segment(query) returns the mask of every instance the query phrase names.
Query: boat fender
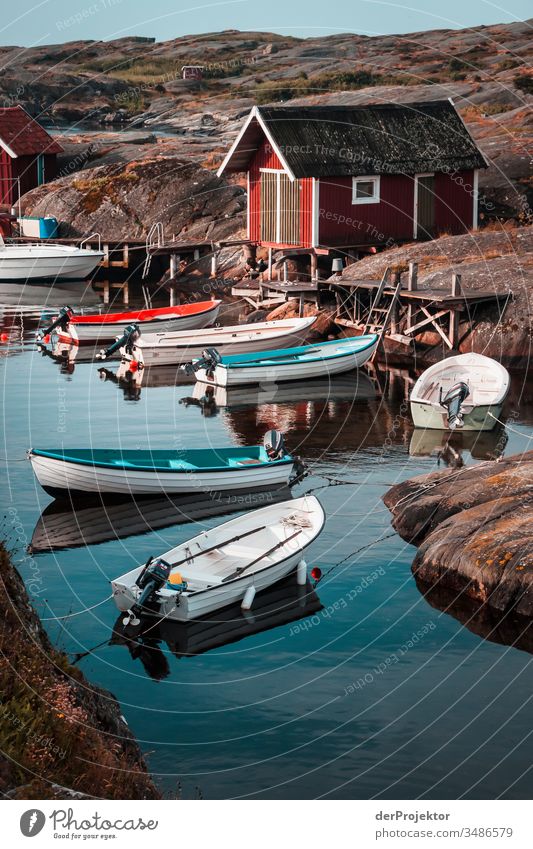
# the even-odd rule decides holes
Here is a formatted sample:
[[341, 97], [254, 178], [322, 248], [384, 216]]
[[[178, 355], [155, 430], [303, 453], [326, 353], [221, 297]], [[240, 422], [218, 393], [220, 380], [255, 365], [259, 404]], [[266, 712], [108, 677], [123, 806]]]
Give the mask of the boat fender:
[[250, 585], [246, 590], [243, 599], [241, 603], [241, 609], [245, 611], [250, 610], [252, 606], [255, 597], [256, 591], [254, 586]]
[[460, 381], [451, 387], [444, 397], [442, 397], [442, 387], [440, 388], [439, 399], [440, 405], [447, 410], [448, 427], [452, 430], [463, 427], [463, 414], [462, 405], [466, 398], [471, 394], [468, 386], [464, 381]]
[[285, 454], [285, 446], [283, 434], [279, 431], [272, 429], [265, 434], [263, 441], [264, 448], [270, 461], [280, 460]]
[[304, 586], [307, 581], [307, 565], [306, 560], [302, 559], [298, 562], [296, 571], [297, 583], [300, 586]]

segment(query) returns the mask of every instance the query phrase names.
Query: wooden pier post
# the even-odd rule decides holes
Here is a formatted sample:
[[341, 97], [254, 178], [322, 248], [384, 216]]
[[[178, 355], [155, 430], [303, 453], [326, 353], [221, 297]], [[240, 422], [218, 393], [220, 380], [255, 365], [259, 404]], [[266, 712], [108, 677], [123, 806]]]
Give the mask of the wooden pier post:
[[104, 244], [103, 246], [103, 250], [104, 256], [102, 262], [102, 267], [107, 268], [109, 268], [109, 244]]
[[123, 297], [123, 301], [124, 305], [129, 305], [129, 283], [126, 279], [122, 287]]
[[[412, 292], [417, 291], [418, 285], [418, 264], [414, 261], [409, 262], [408, 271], [407, 290]], [[414, 316], [417, 308], [409, 301], [407, 309], [407, 327], [412, 325]]]
[[169, 289], [169, 306], [174, 306], [175, 304], [176, 289], [175, 286], [171, 285]]
[[216, 278], [217, 274], [217, 253], [215, 252], [214, 251], [211, 257], [211, 268], [210, 277], [212, 278]]
[[109, 303], [110, 287], [109, 281], [107, 280], [103, 282], [103, 296], [104, 304], [108, 305]]
[[318, 279], [318, 272], [317, 274], [318, 265], [317, 256], [313, 251], [310, 256], [310, 261], [311, 279], [312, 283]]
[[169, 273], [171, 279], [176, 277], [179, 261], [179, 255], [172, 253], [170, 255], [170, 260]]
[[268, 247], [268, 281], [272, 281], [272, 267], [273, 251], [272, 247]]
[[125, 243], [123, 247], [123, 268], [128, 269], [129, 267], [129, 245]]
[[[452, 349], [456, 349], [459, 339], [459, 313], [457, 309], [451, 308], [449, 314], [449, 341]], [[461, 274], [457, 273], [452, 273], [452, 297], [456, 297], [462, 294], [461, 278]]]

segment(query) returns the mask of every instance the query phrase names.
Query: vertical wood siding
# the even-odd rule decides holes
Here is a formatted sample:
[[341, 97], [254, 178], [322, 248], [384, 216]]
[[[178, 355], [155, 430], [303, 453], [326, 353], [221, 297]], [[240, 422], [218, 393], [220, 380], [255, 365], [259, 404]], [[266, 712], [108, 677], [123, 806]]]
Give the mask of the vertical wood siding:
[[[252, 160], [249, 173], [250, 191], [248, 200], [250, 213], [250, 240], [282, 245], [311, 247], [312, 234], [312, 178], [307, 178], [292, 182], [285, 176], [282, 182], [281, 208], [282, 212], [281, 229], [281, 236], [291, 240], [275, 242], [275, 237], [269, 238], [271, 231], [271, 216], [269, 212], [269, 223], [262, 224], [262, 211], [266, 212], [269, 201], [262, 197], [261, 185], [268, 172], [261, 172], [262, 168], [282, 169], [282, 164], [266, 140]], [[271, 191], [271, 183], [268, 179], [263, 185], [268, 187], [267, 191]]]
[[11, 183], [12, 174], [11, 163], [12, 161], [7, 152], [0, 148], [0, 203], [10, 205], [13, 203], [12, 181]]
[[321, 178], [319, 185], [319, 211], [318, 216], [319, 228], [318, 243], [323, 246], [381, 244], [389, 240], [404, 239], [412, 239], [413, 229], [414, 182], [412, 177], [400, 175], [382, 175], [380, 182], [380, 202], [369, 204], [352, 204], [352, 178]]
[[460, 234], [472, 227], [473, 215], [473, 202], [474, 174], [472, 170], [456, 172], [452, 174], [439, 173], [435, 174], [435, 192], [436, 196], [435, 209], [435, 228], [436, 234], [447, 232], [454, 234]]

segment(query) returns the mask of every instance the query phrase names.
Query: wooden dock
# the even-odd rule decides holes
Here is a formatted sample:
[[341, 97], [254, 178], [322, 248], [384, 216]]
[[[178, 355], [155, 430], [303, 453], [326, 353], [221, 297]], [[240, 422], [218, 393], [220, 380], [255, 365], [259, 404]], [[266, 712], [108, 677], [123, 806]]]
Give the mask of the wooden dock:
[[409, 346], [421, 333], [431, 330], [436, 331], [449, 350], [457, 349], [459, 341], [459, 325], [462, 315], [467, 313], [471, 321], [475, 322], [475, 309], [479, 304], [494, 303], [510, 299], [508, 293], [464, 291], [459, 273], [452, 274], [450, 290], [418, 287], [418, 271], [416, 263], [410, 263], [405, 285], [402, 274], [386, 270], [381, 280], [346, 280], [339, 277], [338, 281], [328, 281], [336, 299], [336, 323], [359, 333], [376, 332], [381, 338], [385, 337]]

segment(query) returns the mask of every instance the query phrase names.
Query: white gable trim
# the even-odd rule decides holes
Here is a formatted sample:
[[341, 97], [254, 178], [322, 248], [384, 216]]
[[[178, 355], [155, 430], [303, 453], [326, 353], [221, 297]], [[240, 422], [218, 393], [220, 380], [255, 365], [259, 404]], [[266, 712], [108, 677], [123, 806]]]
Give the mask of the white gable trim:
[[259, 111], [258, 107], [254, 106], [220, 167], [217, 172], [217, 176], [221, 177], [252, 120], [256, 120], [262, 129], [274, 152], [282, 165], [284, 171], [292, 182], [296, 179], [293, 173], [285, 159], [280, 149], [273, 138]]
[[5, 144], [1, 138], [0, 139], [0, 146], [12, 159], [18, 158], [16, 153], [6, 144]]

